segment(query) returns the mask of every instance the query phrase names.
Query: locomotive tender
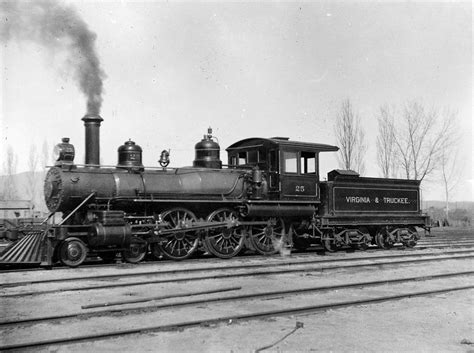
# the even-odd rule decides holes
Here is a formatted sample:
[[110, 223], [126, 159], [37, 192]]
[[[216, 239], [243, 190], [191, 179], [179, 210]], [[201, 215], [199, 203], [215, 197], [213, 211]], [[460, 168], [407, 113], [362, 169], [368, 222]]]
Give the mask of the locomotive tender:
[[4, 250], [0, 256], [0, 263], [39, 263], [50, 267], [56, 260], [73, 267], [80, 265], [89, 254], [97, 254], [105, 260], [112, 260], [119, 251], [127, 262], [140, 262], [149, 251], [153, 256], [179, 260], [186, 259], [200, 249], [221, 258], [230, 258], [236, 255], [245, 247], [265, 255], [273, 254], [283, 247], [303, 249], [315, 244], [322, 245], [328, 251], [335, 251], [344, 245], [365, 249], [372, 243], [386, 249], [399, 242], [410, 248], [416, 244], [418, 236], [415, 226], [427, 229], [428, 219], [420, 210], [419, 181], [360, 177], [354, 171], [334, 170], [328, 174], [327, 181], [321, 181], [319, 173], [319, 153], [339, 151], [337, 146], [292, 141], [287, 138], [250, 138], [239, 141], [228, 147], [228, 165], [223, 165], [220, 159], [220, 147], [213, 137], [211, 129], [195, 147], [195, 159], [191, 167], [168, 168], [169, 152], [163, 151], [160, 160], [160, 167], [146, 168], [142, 165], [142, 149], [131, 140], [118, 148], [118, 164], [112, 167], [99, 165], [101, 116], [87, 115], [84, 117], [86, 154], [84, 165], [74, 164], [74, 148], [66, 137], [56, 148], [57, 160], [47, 173], [44, 186], [45, 200], [51, 217], [60, 211], [63, 215], [59, 224], [45, 221], [40, 228], [23, 230], [24, 237]]

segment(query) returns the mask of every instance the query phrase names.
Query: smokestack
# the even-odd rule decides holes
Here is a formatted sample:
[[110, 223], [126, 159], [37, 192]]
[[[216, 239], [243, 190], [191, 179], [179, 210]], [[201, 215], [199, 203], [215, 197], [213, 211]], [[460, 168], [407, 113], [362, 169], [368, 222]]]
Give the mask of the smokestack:
[[84, 121], [85, 131], [85, 164], [91, 165], [95, 167], [98, 167], [100, 163], [100, 125], [103, 120], [99, 115], [93, 114], [87, 114], [81, 119]]

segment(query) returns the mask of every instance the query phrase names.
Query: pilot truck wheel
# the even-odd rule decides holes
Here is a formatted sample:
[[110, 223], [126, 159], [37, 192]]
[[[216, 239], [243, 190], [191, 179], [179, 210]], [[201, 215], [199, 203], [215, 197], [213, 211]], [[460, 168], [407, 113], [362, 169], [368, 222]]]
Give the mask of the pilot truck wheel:
[[58, 253], [60, 262], [65, 265], [71, 267], [76, 267], [82, 264], [86, 258], [88, 250], [84, 242], [78, 238], [71, 237], [63, 241], [60, 245]]

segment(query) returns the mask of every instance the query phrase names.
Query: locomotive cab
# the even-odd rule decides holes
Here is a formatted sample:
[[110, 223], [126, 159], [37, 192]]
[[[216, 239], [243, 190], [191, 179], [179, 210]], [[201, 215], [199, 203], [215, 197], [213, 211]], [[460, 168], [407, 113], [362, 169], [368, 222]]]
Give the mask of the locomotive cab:
[[262, 174], [268, 185], [268, 196], [270, 200], [305, 201], [319, 201], [319, 152], [337, 151], [338, 147], [329, 145], [292, 141], [285, 137], [268, 138], [252, 138], [239, 141], [230, 146], [226, 149], [228, 153], [228, 163], [231, 168], [250, 168], [262, 170]]

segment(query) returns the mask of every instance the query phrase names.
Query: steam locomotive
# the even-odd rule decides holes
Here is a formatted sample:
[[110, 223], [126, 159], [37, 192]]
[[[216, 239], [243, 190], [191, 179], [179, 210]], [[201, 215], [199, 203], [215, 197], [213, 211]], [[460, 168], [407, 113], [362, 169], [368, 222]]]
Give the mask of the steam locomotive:
[[40, 228], [24, 230], [23, 238], [3, 251], [0, 256], [0, 263], [38, 263], [49, 267], [56, 261], [72, 267], [81, 265], [89, 254], [95, 254], [106, 260], [112, 260], [120, 251], [124, 260], [134, 263], [141, 261], [148, 253], [156, 257], [183, 260], [200, 250], [224, 259], [234, 257], [245, 247], [266, 256], [285, 248], [304, 249], [317, 244], [332, 252], [346, 245], [365, 250], [371, 243], [387, 249], [399, 242], [410, 248], [418, 241], [417, 227], [428, 228], [428, 217], [421, 213], [419, 181], [360, 177], [357, 173], [347, 170], [332, 170], [325, 181], [321, 181], [319, 173], [319, 154], [323, 152], [337, 152], [338, 146], [293, 141], [283, 137], [243, 139], [227, 147], [228, 159], [224, 166], [220, 158], [220, 147], [210, 130], [195, 146], [195, 158], [191, 167], [169, 168], [169, 153], [165, 149], [161, 155], [159, 167], [145, 168], [142, 163], [142, 148], [130, 140], [118, 148], [118, 161], [115, 167], [100, 166], [100, 126], [103, 119], [96, 115], [85, 115], [84, 119], [86, 155], [84, 165], [74, 164], [74, 147], [66, 137], [55, 149], [57, 155], [55, 165], [49, 169], [44, 182], [44, 197], [52, 219], [55, 214], [62, 213], [62, 220], [58, 223], [45, 220]]

